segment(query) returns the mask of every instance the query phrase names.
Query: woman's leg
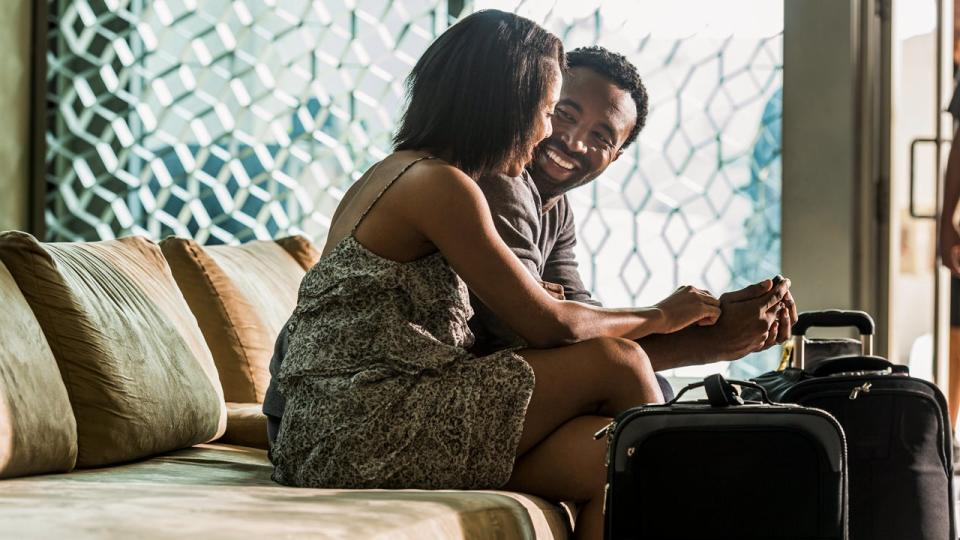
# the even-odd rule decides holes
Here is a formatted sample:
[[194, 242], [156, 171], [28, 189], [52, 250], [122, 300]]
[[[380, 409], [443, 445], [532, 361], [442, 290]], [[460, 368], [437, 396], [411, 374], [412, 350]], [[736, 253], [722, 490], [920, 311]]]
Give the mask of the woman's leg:
[[576, 502], [579, 509], [573, 537], [578, 540], [593, 539], [602, 540], [603, 520], [602, 511], [606, 470], [605, 465], [606, 439], [594, 440], [593, 434], [610, 422], [610, 418], [595, 416], [579, 416], [563, 424], [539, 444], [516, 461], [511, 478], [505, 487], [511, 490], [533, 494], [557, 501]]
[[575, 532], [576, 539], [601, 539], [603, 494], [606, 478], [605, 455], [607, 446], [606, 439], [594, 440], [593, 435], [621, 411], [646, 403], [662, 402], [661, 390], [647, 356], [636, 342], [623, 339], [601, 338], [550, 350], [526, 350], [519, 352], [532, 368], [536, 378], [533, 394], [527, 409], [516, 462], [507, 488], [542, 496], [552, 500], [577, 502], [580, 506]]
[[643, 404], [662, 402], [662, 394], [648, 358], [639, 345], [630, 340], [613, 338], [599, 338], [560, 348], [543, 350], [528, 349], [520, 352], [534, 372], [536, 381], [532, 397], [528, 406], [517, 454], [522, 455], [567, 421], [581, 415], [598, 415], [612, 417], [629, 408]]

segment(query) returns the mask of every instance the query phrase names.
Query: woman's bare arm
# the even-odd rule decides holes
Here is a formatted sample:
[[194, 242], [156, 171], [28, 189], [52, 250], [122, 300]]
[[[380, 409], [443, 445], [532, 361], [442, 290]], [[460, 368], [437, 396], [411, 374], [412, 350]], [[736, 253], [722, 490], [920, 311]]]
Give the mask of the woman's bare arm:
[[489, 308], [533, 347], [552, 347], [602, 336], [638, 339], [651, 334], [675, 331], [678, 324], [685, 326], [696, 322], [712, 324], [719, 315], [718, 301], [706, 294], [691, 288], [678, 291], [671, 299], [670, 309], [660, 305], [650, 308], [624, 309], [606, 309], [553, 298], [527, 270], [500, 238], [496, 230], [483, 194], [474, 181], [455, 168], [446, 165], [434, 164], [428, 167], [415, 168], [410, 171], [402, 189], [404, 195], [401, 207], [406, 219], [430, 242], [437, 247], [451, 266]]

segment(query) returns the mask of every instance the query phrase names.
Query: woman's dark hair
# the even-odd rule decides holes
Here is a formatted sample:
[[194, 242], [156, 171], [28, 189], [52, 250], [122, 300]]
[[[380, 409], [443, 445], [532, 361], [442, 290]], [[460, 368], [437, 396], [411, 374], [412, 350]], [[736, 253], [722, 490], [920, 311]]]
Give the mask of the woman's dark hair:
[[451, 27], [435, 40], [417, 62], [407, 80], [409, 102], [394, 140], [395, 150], [426, 149], [444, 153], [451, 163], [474, 178], [496, 171], [513, 160], [521, 159], [529, 147], [536, 115], [541, 114], [544, 97], [554, 78], [549, 64], [556, 62], [563, 70], [565, 65], [564, 51], [559, 39], [529, 19], [497, 10], [483, 10], [470, 15]]

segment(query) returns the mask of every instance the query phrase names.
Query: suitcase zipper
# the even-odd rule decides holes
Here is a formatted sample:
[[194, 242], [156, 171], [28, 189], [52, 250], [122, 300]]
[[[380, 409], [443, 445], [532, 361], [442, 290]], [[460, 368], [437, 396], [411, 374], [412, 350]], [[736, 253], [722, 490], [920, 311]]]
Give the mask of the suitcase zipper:
[[854, 387], [851, 391], [848, 397], [851, 400], [856, 400], [859, 396], [861, 392], [865, 393], [869, 393], [873, 383], [868, 382], [864, 382], [861, 386]]
[[599, 440], [606, 435], [608, 437], [608, 441], [612, 437], [612, 433], [615, 429], [616, 425], [615, 419], [594, 434], [594, 440]]
[[599, 440], [605, 436], [607, 439], [607, 450], [605, 458], [605, 466], [609, 468], [611, 461], [611, 457], [613, 445], [613, 438], [616, 428], [617, 422], [614, 420], [594, 434], [594, 440]]

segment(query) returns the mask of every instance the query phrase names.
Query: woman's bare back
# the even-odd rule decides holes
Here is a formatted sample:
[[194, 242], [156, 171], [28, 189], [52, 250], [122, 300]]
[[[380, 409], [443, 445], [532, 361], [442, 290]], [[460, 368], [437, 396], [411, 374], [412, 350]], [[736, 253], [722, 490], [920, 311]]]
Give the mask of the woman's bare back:
[[415, 191], [402, 187], [400, 177], [408, 173], [410, 168], [436, 166], [427, 161], [434, 159], [426, 153], [413, 151], [399, 151], [388, 156], [376, 164], [349, 188], [334, 214], [322, 255], [325, 256], [347, 237], [353, 234], [360, 243], [372, 252], [385, 258], [400, 262], [413, 261], [436, 251], [435, 247], [404, 218], [409, 205], [408, 198], [416, 195]]

